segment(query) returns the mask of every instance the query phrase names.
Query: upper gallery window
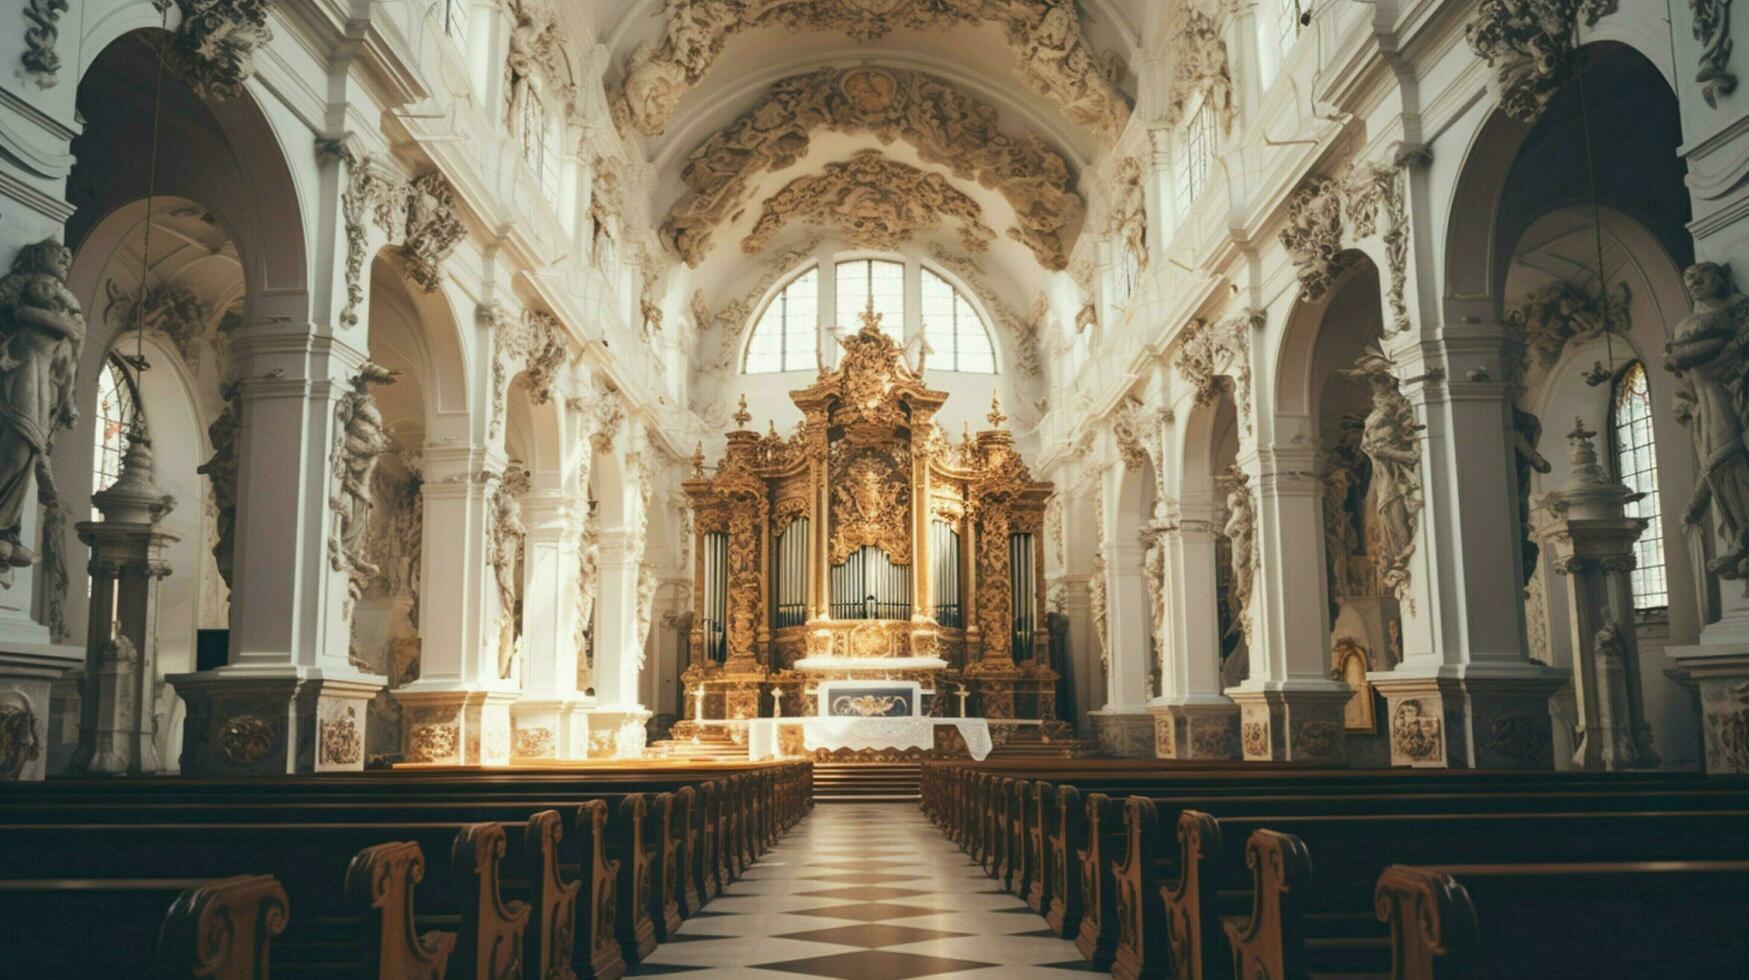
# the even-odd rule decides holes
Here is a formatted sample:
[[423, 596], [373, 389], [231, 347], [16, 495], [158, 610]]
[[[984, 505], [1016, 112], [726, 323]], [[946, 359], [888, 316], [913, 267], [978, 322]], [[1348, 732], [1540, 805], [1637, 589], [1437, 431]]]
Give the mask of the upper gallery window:
[[461, 50], [466, 51], [466, 37], [469, 15], [468, 0], [441, 0], [442, 29], [445, 36]]
[[1631, 490], [1645, 494], [1637, 501], [1626, 504], [1627, 517], [1648, 519], [1649, 523], [1634, 545], [1636, 565], [1629, 577], [1636, 612], [1649, 613], [1667, 608], [1668, 595], [1656, 456], [1653, 434], [1653, 414], [1646, 371], [1640, 362], [1635, 361], [1616, 379], [1610, 410], [1610, 433], [1617, 478]]
[[1189, 121], [1180, 137], [1178, 149], [1174, 162], [1174, 173], [1177, 209], [1180, 220], [1186, 215], [1205, 186], [1213, 153], [1214, 115], [1211, 107], [1205, 99], [1190, 116]]
[[747, 350], [744, 371], [749, 374], [812, 370], [817, 366], [818, 338], [818, 305], [819, 267], [812, 267], [785, 286], [767, 305], [755, 327]]
[[[94, 427], [93, 475], [92, 484], [93, 492], [101, 491], [111, 486], [118, 477], [130, 434], [136, 424], [142, 424], [137, 393], [125, 367], [112, 355], [106, 359], [98, 380], [96, 423]], [[94, 506], [91, 519], [102, 520], [101, 515]]]
[[1275, 7], [1275, 34], [1280, 58], [1285, 59], [1297, 41], [1303, 29], [1300, 16], [1309, 8], [1311, 0], [1273, 0]]
[[905, 324], [905, 266], [902, 262], [886, 260], [860, 259], [839, 262], [836, 267], [836, 302], [837, 326], [848, 333], [860, 329], [861, 317], [872, 299], [875, 312], [881, 315], [881, 330], [897, 341], [903, 343]]
[[921, 272], [921, 311], [924, 335], [932, 351], [926, 366], [943, 370], [972, 373], [995, 374], [995, 357], [987, 327], [972, 304], [949, 282], [925, 267]]

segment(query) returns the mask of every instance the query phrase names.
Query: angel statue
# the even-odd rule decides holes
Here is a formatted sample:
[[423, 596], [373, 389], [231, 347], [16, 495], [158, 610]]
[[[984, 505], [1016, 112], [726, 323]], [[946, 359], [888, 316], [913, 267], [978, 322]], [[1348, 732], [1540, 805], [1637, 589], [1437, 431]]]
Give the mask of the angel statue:
[[397, 373], [367, 361], [351, 379], [352, 389], [340, 399], [337, 409], [337, 440], [332, 464], [338, 487], [330, 502], [336, 518], [330, 542], [330, 560], [335, 571], [349, 571], [349, 593], [355, 600], [378, 570], [367, 556], [366, 541], [373, 504], [371, 487], [379, 458], [394, 446], [371, 391], [374, 386], [393, 383]]
[[1744, 389], [1749, 367], [1749, 336], [1745, 336], [1745, 323], [1749, 321], [1749, 302], [1734, 286], [1727, 266], [1703, 261], [1687, 268], [1683, 276], [1693, 304], [1692, 312], [1678, 324], [1672, 339], [1665, 345], [1665, 366], [1686, 384], [1675, 393], [1675, 415], [1689, 430], [1700, 466], [1695, 492], [1684, 517], [1688, 524], [1698, 524], [1711, 507], [1724, 540], [1722, 552], [1708, 564], [1709, 570], [1728, 580], [1749, 577], [1749, 453], [1744, 444], [1745, 430], [1749, 425], [1749, 392]]
[[22, 247], [13, 260], [9, 273], [0, 280], [0, 570], [0, 587], [10, 586], [10, 567], [29, 567], [39, 557], [20, 537], [33, 474], [44, 480], [38, 500], [53, 507], [56, 502], [46, 463], [55, 431], [73, 426], [78, 419], [74, 389], [81, 346], [85, 338], [85, 322], [79, 302], [65, 284], [73, 258], [66, 247], [51, 239]]
[[1408, 596], [1409, 562], [1415, 547], [1414, 539], [1423, 499], [1417, 431], [1422, 427], [1416, 422], [1413, 407], [1399, 390], [1393, 363], [1377, 347], [1370, 347], [1345, 374], [1366, 379], [1371, 388], [1371, 408], [1362, 425], [1360, 448], [1371, 463], [1371, 486], [1381, 549], [1376, 558], [1383, 588], [1401, 600]]

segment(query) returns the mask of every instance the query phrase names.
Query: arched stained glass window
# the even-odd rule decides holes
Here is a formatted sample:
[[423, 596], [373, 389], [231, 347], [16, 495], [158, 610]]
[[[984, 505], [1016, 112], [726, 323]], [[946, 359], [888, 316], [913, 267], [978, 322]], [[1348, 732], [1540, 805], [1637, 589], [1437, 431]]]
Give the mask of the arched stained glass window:
[[[136, 423], [141, 421], [137, 393], [126, 369], [114, 356], [106, 359], [98, 380], [98, 391], [94, 432], [92, 489], [94, 493], [109, 488], [118, 477], [131, 430]], [[101, 514], [93, 507], [92, 520], [101, 520]]]
[[768, 303], [754, 329], [747, 349], [744, 370], [749, 374], [812, 370], [817, 367], [819, 274], [816, 266], [796, 277]]
[[1646, 371], [1641, 363], [1636, 360], [1615, 381], [1610, 413], [1611, 445], [1617, 478], [1631, 490], [1644, 494], [1640, 500], [1627, 504], [1627, 516], [1648, 519], [1648, 525], [1635, 544], [1636, 567], [1630, 575], [1635, 610], [1641, 613], [1664, 610], [1669, 605], [1656, 457], [1653, 433], [1653, 415]]
[[861, 259], [839, 262], [836, 267], [836, 300], [837, 326], [848, 334], [860, 329], [862, 315], [872, 300], [875, 312], [881, 314], [881, 330], [902, 344], [904, 337], [905, 311], [904, 299], [905, 265], [899, 261]]
[[925, 267], [921, 273], [922, 321], [925, 337], [932, 351], [926, 366], [935, 369], [960, 372], [989, 374], [995, 372], [995, 357], [988, 329], [976, 310], [963, 294], [944, 278]]

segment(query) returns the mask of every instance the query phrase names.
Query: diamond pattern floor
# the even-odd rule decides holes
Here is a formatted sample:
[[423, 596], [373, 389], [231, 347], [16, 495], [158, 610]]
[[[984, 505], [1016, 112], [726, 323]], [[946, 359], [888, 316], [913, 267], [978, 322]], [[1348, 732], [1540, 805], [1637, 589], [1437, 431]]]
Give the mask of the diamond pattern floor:
[[1051, 978], [1088, 970], [1071, 943], [1041, 933], [1041, 921], [1016, 898], [994, 889], [992, 881], [923, 817], [914, 804], [848, 804], [819, 807], [746, 875], [707, 907], [706, 914], [684, 922], [676, 941], [664, 944], [629, 976], [651, 976], [682, 973], [699, 978], [800, 976], [889, 980], [924, 977]]

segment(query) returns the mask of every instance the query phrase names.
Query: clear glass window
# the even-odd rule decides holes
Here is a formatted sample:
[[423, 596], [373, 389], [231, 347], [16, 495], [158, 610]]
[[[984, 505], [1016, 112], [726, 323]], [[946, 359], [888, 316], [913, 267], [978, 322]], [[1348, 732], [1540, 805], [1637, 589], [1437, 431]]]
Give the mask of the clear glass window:
[[468, 0], [442, 0], [442, 27], [444, 35], [448, 38], [462, 51], [466, 51], [466, 37], [469, 17]]
[[896, 261], [864, 259], [839, 262], [836, 267], [836, 299], [837, 327], [846, 333], [853, 333], [861, 328], [861, 317], [872, 299], [875, 311], [881, 315], [881, 330], [901, 344], [904, 339], [904, 299], [905, 265]]
[[995, 372], [995, 357], [988, 329], [975, 308], [959, 290], [941, 276], [926, 268], [921, 271], [922, 322], [925, 338], [932, 351], [926, 364], [929, 368], [948, 371], [991, 374]]
[[1180, 138], [1178, 150], [1174, 162], [1174, 173], [1177, 209], [1181, 220], [1187, 214], [1206, 184], [1213, 151], [1213, 111], [1205, 100], [1192, 114]]
[[1650, 523], [1635, 544], [1636, 566], [1630, 577], [1635, 610], [1642, 613], [1668, 608], [1668, 594], [1656, 457], [1653, 433], [1653, 413], [1646, 372], [1642, 364], [1636, 361], [1630, 365], [1615, 382], [1610, 416], [1611, 440], [1617, 478], [1631, 490], [1645, 494], [1640, 500], [1627, 504], [1627, 516], [1647, 519]]
[[744, 372], [750, 374], [813, 370], [817, 367], [818, 341], [818, 267], [813, 267], [796, 277], [769, 302], [755, 325], [746, 353]]
[[1300, 18], [1309, 5], [1310, 0], [1274, 0], [1276, 8], [1276, 41], [1281, 59], [1285, 59], [1296, 43], [1303, 29]]

